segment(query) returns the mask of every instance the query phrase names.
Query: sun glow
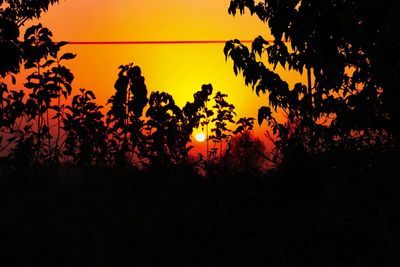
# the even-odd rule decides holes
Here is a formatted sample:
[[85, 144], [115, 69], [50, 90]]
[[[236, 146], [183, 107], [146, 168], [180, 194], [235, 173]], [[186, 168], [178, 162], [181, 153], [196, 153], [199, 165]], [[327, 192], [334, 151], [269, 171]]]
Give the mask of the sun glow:
[[200, 132], [196, 134], [195, 137], [195, 138], [197, 142], [201, 142], [205, 141], [206, 137], [205, 137], [204, 133]]
[[[63, 52], [71, 52], [78, 56], [66, 64], [75, 76], [72, 95], [76, 94], [78, 88], [85, 88], [93, 91], [96, 95], [96, 102], [103, 106], [115, 92], [114, 85], [118, 75], [118, 67], [131, 62], [141, 68], [149, 94], [154, 91], [164, 91], [172, 95], [176, 104], [182, 108], [188, 101], [192, 101], [194, 93], [200, 89], [203, 84], [212, 84], [215, 92], [219, 91], [228, 94], [228, 102], [234, 105], [238, 117], [256, 117], [258, 108], [267, 104], [265, 96], [258, 97], [251, 89], [246, 87], [242, 75], [235, 76], [232, 59], [225, 60], [224, 42], [208, 43], [169, 43], [169, 41], [225, 41], [235, 38], [242, 40], [250, 40], [264, 32], [265, 26], [258, 18], [250, 15], [234, 17], [227, 12], [228, 4], [224, 1], [205, 0], [199, 1], [172, 0], [168, 1], [156, 0], [150, 1], [130, 0], [108, 1], [86, 0], [69, 0], [53, 6], [39, 20], [54, 33], [54, 40], [68, 41], [73, 43], [63, 48]], [[196, 135], [200, 129], [196, 129], [192, 137], [195, 146], [200, 150], [204, 149], [207, 136], [198, 139]], [[121, 44], [127, 41], [151, 41], [156, 43], [148, 44]], [[265, 123], [262, 127], [254, 127], [258, 135], [264, 137]], [[79, 45], [80, 42], [94, 42], [98, 45]], [[264, 39], [269, 40], [273, 37], [266, 31]], [[299, 80], [297, 76], [288, 80], [295, 82]], [[277, 70], [282, 74], [284, 70], [278, 66]], [[157, 40], [169, 44], [157, 44]], [[108, 110], [111, 106], [107, 105], [104, 110]], [[31, 24], [38, 24], [37, 20]], [[209, 105], [213, 105], [212, 98]]]

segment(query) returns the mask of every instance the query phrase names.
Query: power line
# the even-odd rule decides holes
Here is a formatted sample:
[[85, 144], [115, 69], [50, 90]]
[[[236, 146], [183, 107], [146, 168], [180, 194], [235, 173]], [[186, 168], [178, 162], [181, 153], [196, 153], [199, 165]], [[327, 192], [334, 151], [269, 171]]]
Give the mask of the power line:
[[[70, 45], [154, 45], [185, 44], [224, 44], [228, 41], [224, 40], [173, 40], [171, 41], [72, 41], [67, 43]], [[244, 40], [240, 42], [243, 43], [251, 43], [254, 41], [250, 40]]]

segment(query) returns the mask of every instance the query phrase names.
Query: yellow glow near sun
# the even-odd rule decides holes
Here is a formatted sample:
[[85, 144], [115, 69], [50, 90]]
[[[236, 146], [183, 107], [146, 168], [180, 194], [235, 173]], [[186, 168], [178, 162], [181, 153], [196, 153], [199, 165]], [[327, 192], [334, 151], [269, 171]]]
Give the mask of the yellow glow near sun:
[[197, 142], [201, 142], [205, 141], [206, 137], [205, 137], [204, 133], [200, 132], [196, 134], [195, 137], [195, 138]]

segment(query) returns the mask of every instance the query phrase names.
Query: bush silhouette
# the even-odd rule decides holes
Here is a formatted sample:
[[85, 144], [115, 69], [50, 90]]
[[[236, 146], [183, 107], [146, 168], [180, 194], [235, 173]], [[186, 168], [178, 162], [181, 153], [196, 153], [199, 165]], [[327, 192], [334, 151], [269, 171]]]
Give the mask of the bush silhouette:
[[104, 115], [101, 112], [102, 106], [99, 106], [94, 102], [96, 98], [93, 92], [84, 89], [80, 89], [80, 94], [73, 97], [71, 105], [66, 106], [67, 111], [63, 120], [63, 128], [66, 134], [64, 155], [72, 157], [75, 165], [82, 167], [86, 167], [90, 166], [101, 167], [107, 166], [107, 159], [108, 155], [107, 144], [107, 129], [104, 121], [103, 120]]
[[261, 172], [266, 169], [267, 165], [266, 158], [266, 149], [264, 144], [260, 138], [254, 136], [253, 132], [249, 130], [244, 130], [239, 133], [233, 136], [229, 143], [229, 149], [225, 156], [226, 165], [227, 164], [233, 172], [242, 173], [248, 172], [256, 174]]
[[74, 78], [73, 74], [63, 64], [64, 61], [72, 59], [76, 56], [70, 53], [65, 53], [59, 56], [60, 49], [67, 44], [64, 42], [53, 43], [52, 38], [52, 33], [40, 24], [27, 29], [24, 36], [24, 40], [21, 44], [24, 59], [23, 63], [26, 70], [30, 72], [24, 85], [26, 90], [14, 91], [9, 91], [6, 84], [2, 82], [1, 100], [1, 108], [2, 122], [0, 126], [2, 129], [2, 136], [6, 137], [6, 140], [1, 140], [2, 151], [14, 147], [17, 143], [21, 144], [30, 139], [35, 151], [35, 156], [31, 159], [38, 164], [57, 164], [60, 160], [62, 152], [61, 145], [61, 131], [64, 106], [61, 101], [69, 96], [72, 90], [71, 84]]

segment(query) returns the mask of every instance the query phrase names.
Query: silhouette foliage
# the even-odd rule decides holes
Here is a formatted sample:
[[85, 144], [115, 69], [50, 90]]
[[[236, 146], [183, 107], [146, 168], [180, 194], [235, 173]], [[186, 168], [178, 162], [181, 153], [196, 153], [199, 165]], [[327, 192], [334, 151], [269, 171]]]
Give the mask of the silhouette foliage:
[[[234, 111], [234, 105], [230, 104], [226, 101], [227, 94], [224, 94], [218, 91], [214, 96], [215, 104], [213, 107], [216, 110], [215, 117], [210, 121], [215, 123], [215, 127], [211, 129], [212, 134], [211, 137], [214, 143], [215, 144], [219, 143], [219, 158], [221, 162], [223, 153], [222, 151], [223, 142], [229, 139], [231, 135], [232, 130], [228, 127], [228, 123], [234, 124], [235, 122], [233, 118], [236, 114]], [[217, 149], [214, 145], [212, 152], [216, 153]]]
[[183, 108], [177, 106], [172, 96], [165, 92], [153, 91], [147, 99], [147, 89], [140, 68], [132, 64], [119, 67], [121, 71], [115, 84], [115, 94], [107, 101], [111, 106], [107, 116], [108, 133], [112, 136], [109, 140], [109, 150], [114, 159], [114, 164], [135, 165], [140, 165], [153, 170], [160, 170], [176, 165], [187, 163], [188, 155], [193, 146], [189, 145], [193, 130], [201, 126], [208, 128], [209, 122], [216, 122], [216, 139], [222, 140], [227, 138], [226, 132], [231, 131], [227, 128], [226, 121], [233, 122], [234, 106], [227, 103], [224, 99], [227, 95], [218, 92], [215, 97], [217, 105], [213, 107], [219, 115], [215, 118], [211, 118], [214, 113], [207, 105], [213, 89], [211, 84], [203, 85], [200, 91], [194, 93], [192, 102], [187, 102]]
[[[8, 85], [2, 81], [1, 92], [1, 134], [0, 147], [2, 152], [11, 150], [15, 158], [18, 155], [23, 155], [20, 145], [29, 142], [35, 152], [32, 156], [32, 161], [38, 163], [55, 163], [59, 162], [61, 155], [62, 132], [61, 131], [64, 106], [61, 99], [66, 99], [71, 93], [72, 89], [71, 85], [74, 77], [68, 68], [62, 64], [66, 61], [72, 59], [76, 56], [70, 53], [65, 53], [59, 56], [60, 49], [67, 43], [63, 42], [54, 43], [52, 40], [52, 32], [38, 24], [27, 29], [24, 36], [24, 41], [20, 43], [23, 50], [23, 64], [28, 73], [27, 80], [24, 84], [26, 90], [8, 90]], [[22, 153], [15, 153], [20, 150]]]
[[148, 101], [147, 94], [147, 89], [140, 68], [131, 64], [123, 66], [120, 66], [120, 71], [114, 87], [116, 91], [114, 95], [108, 100], [108, 104], [111, 104], [111, 108], [107, 114], [107, 123], [109, 126], [109, 131], [113, 138], [113, 144], [116, 158], [115, 159], [115, 163], [125, 165], [129, 163], [129, 159], [127, 157], [127, 152], [134, 153], [138, 144], [142, 138], [141, 128], [143, 127], [143, 123], [140, 118]]
[[241, 174], [248, 173], [258, 174], [264, 169], [266, 169], [266, 155], [265, 157], [266, 150], [265, 146], [261, 139], [255, 136], [251, 130], [242, 130], [240, 133], [236, 134], [231, 138], [229, 146], [229, 152], [227, 152], [226, 157], [227, 164], [232, 172]]
[[7, 73], [17, 73], [20, 68], [20, 64], [23, 59], [23, 48], [20, 41], [19, 42], [20, 29], [26, 21], [35, 18], [39, 18], [42, 13], [48, 10], [49, 6], [59, 2], [59, 0], [32, 0], [28, 1], [12, 0], [0, 0], [0, 49], [1, 53], [0, 62], [0, 76], [4, 77]]
[[[381, 8], [393, 3], [389, 1], [362, 3], [367, 10], [360, 10], [355, 1], [265, 1], [256, 6], [252, 0], [232, 1], [230, 12], [242, 11], [247, 6], [270, 24], [276, 39], [275, 44], [268, 44], [261, 38], [256, 39], [251, 52], [237, 41], [228, 42], [225, 51], [234, 61], [236, 73], [243, 71], [247, 83], [252, 84], [257, 92], [268, 93], [271, 107], [260, 107], [257, 119], [260, 125], [265, 119], [272, 128], [271, 138], [280, 150], [273, 162], [280, 163], [279, 168], [259, 173], [265, 166], [264, 144], [252, 134], [255, 118], [244, 117], [237, 119], [234, 132], [234, 106], [228, 103], [226, 94], [213, 92], [212, 84], [205, 84], [183, 108], [178, 107], [171, 95], [165, 92], [155, 91], [149, 95], [140, 68], [132, 64], [121, 66], [109, 105], [109, 111], [105, 116], [92, 91], [81, 88], [71, 100], [73, 75], [63, 64], [76, 56], [70, 53], [59, 54], [65, 42], [53, 43], [51, 31], [38, 25], [28, 29], [23, 40], [17, 42], [17, 57], [8, 52], [29, 70], [27, 81], [21, 89], [9, 72], [20, 69], [13, 60], [2, 66], [2, 79], [0, 83], [0, 210], [1, 266], [116, 266], [344, 266], [399, 266], [399, 165], [398, 149], [382, 155], [379, 148], [387, 148], [395, 131], [390, 128], [395, 120], [386, 97], [396, 95], [382, 83], [398, 79], [393, 75], [398, 66], [381, 69], [388, 74], [372, 74], [378, 65], [370, 51], [354, 44], [347, 48], [353, 52], [362, 48], [351, 66], [343, 73], [330, 73], [330, 66], [343, 63], [312, 58], [318, 54], [322, 31], [310, 31], [320, 37], [298, 44], [294, 52], [279, 40], [289, 32], [302, 35], [308, 27], [338, 29], [339, 43], [353, 37], [352, 14], [357, 19], [362, 11], [381, 15]], [[209, 159], [203, 167], [208, 177], [197, 176], [190, 161], [191, 137], [195, 128], [207, 128], [211, 126], [211, 139], [219, 141], [220, 160], [227, 164], [222, 167]], [[291, 88], [259, 60], [265, 50], [274, 62], [308, 74], [308, 85], [298, 84]], [[38, 16], [52, 1], [0, 1], [34, 16]], [[399, 25], [390, 25], [394, 13], [389, 11], [388, 21], [378, 21], [386, 33]], [[323, 25], [326, 17], [344, 25]], [[351, 11], [351, 16], [328, 17], [341, 12]], [[285, 122], [276, 116], [277, 112], [288, 113]], [[375, 19], [369, 17], [356, 23], [360, 25]], [[345, 168], [338, 168], [338, 162], [346, 162]], [[224, 155], [221, 146], [224, 141], [227, 147]], [[73, 167], [62, 161], [72, 159]], [[14, 91], [6, 78], [19, 89]], [[371, 36], [382, 36], [379, 32], [371, 32]], [[210, 98], [214, 98], [215, 106], [210, 105]], [[297, 59], [290, 62], [286, 55]], [[305, 24], [293, 24], [297, 19]], [[15, 36], [10, 34], [11, 45]], [[132, 169], [139, 166], [145, 170]]]
[[[257, 94], [264, 93], [268, 96], [269, 106], [260, 107], [258, 119], [260, 125], [265, 119], [273, 130], [269, 137], [275, 142], [279, 155], [286, 154], [291, 146], [312, 154], [318, 153], [333, 149], [357, 149], [373, 145], [390, 147], [394, 136], [399, 136], [395, 127], [398, 123], [398, 108], [394, 108], [393, 101], [399, 101], [399, 80], [396, 75], [388, 75], [399, 72], [398, 65], [388, 63], [399, 61], [398, 48], [398, 23], [394, 23], [399, 4], [395, 1], [263, 1], [231, 0], [228, 12], [234, 16], [238, 11], [242, 14], [247, 9], [268, 25], [274, 38], [273, 44], [260, 37], [255, 38], [250, 50], [238, 40], [227, 41], [224, 50], [225, 55], [233, 60], [235, 75], [242, 71], [246, 85], [251, 85]], [[285, 69], [307, 74], [307, 84], [298, 83], [292, 88], [274, 71], [278, 65]], [[278, 111], [286, 114], [286, 121], [277, 120], [275, 115]], [[264, 62], [265, 53], [267, 62], [272, 65], [272, 70]]]
[[67, 136], [65, 142], [65, 148], [64, 155], [72, 156], [74, 165], [82, 167], [95, 166], [102, 167], [107, 165], [107, 129], [103, 118], [104, 116], [101, 111], [103, 107], [96, 104], [95, 101], [96, 97], [92, 91], [83, 89], [80, 89], [80, 94], [74, 96], [71, 105], [66, 106], [67, 111], [63, 120], [64, 125], [63, 128]]

